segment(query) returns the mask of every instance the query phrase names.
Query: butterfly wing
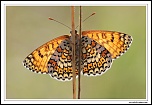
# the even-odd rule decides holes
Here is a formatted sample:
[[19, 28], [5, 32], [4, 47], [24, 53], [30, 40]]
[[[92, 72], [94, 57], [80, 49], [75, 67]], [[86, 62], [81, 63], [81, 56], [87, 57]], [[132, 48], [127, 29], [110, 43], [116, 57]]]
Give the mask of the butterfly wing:
[[[72, 49], [70, 45], [71, 36], [67, 35], [65, 35], [54, 39], [46, 43], [35, 50], [24, 59], [23, 64], [26, 68], [32, 71], [37, 73], [48, 74], [52, 77], [58, 80], [64, 81], [65, 80], [71, 80], [73, 76], [72, 71], [72, 63], [71, 65], [72, 57]], [[76, 69], [76, 74], [78, 74], [78, 72]]]
[[61, 36], [50, 41], [41, 46], [35, 50], [24, 59], [23, 64], [25, 67], [26, 68], [34, 72], [39, 73], [47, 73], [45, 74], [49, 73], [47, 66], [49, 60], [55, 51], [56, 49], [62, 41], [67, 39], [70, 37], [67, 35], [63, 35], [65, 36]]
[[112, 57], [110, 53], [106, 48], [99, 44], [95, 41], [90, 38], [89, 38], [86, 36], [82, 36], [82, 60], [83, 64], [82, 62], [83, 66], [82, 64], [83, 69], [82, 72], [84, 75], [93, 76], [100, 75], [102, 74], [109, 69], [110, 69], [110, 68], [112, 64]]
[[[73, 76], [72, 63], [72, 49], [70, 41], [71, 43], [71, 36], [70, 38], [63, 41], [61, 43], [56, 49], [55, 51], [50, 58], [48, 62], [48, 68], [50, 75], [50, 76], [62, 81], [63, 80], [71, 80]], [[78, 73], [77, 68], [76, 70], [76, 76]]]
[[96, 30], [91, 30], [89, 31], [83, 31], [82, 34], [84, 36], [86, 36], [92, 39], [97, 42], [97, 43], [101, 45], [109, 51], [113, 59], [116, 59], [117, 58], [127, 51], [127, 50], [130, 46], [132, 42], [133, 38], [131, 36], [124, 33], [112, 31], [108, 31]]

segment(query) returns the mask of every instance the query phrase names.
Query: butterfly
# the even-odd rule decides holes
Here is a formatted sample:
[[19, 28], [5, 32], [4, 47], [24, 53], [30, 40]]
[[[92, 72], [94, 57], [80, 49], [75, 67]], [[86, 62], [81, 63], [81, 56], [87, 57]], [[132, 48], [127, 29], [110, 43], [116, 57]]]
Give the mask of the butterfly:
[[[129, 35], [124, 33], [114, 31], [94, 30], [90, 30], [88, 31], [82, 31], [81, 44], [82, 51], [81, 52], [81, 73], [84, 75], [90, 76], [94, 76], [101, 75], [111, 68], [112, 62], [120, 56], [124, 54], [129, 48], [133, 40], [132, 36]], [[53, 78], [62, 81], [67, 81], [72, 80], [73, 75], [72, 64], [72, 49], [71, 42], [72, 40], [71, 35], [64, 35], [56, 38], [44, 44], [36, 49], [24, 59], [23, 64], [26, 68], [34, 72], [44, 74], [48, 74]], [[78, 44], [79, 44], [78, 39], [78, 35], [76, 32], [76, 66], [75, 71], [77, 76], [78, 74], [78, 63], [79, 61], [77, 56], [79, 56], [78, 53], [79, 49]]]

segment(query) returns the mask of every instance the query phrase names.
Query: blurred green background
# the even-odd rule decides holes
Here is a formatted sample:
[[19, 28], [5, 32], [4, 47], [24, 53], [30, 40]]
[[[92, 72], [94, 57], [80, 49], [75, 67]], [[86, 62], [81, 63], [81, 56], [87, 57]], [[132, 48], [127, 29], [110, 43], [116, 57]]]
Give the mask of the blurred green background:
[[[70, 30], [64, 26], [53, 21], [48, 20], [48, 17], [51, 17], [71, 27], [71, 7], [65, 6], [7, 6], [6, 9], [6, 74], [6, 98], [9, 99], [72, 99], [72, 81], [68, 82], [61, 82], [54, 79], [50, 78], [50, 76], [45, 74], [37, 74], [30, 71], [25, 68], [22, 63], [25, 57], [38, 47], [48, 41], [65, 34], [69, 34]], [[133, 42], [129, 50], [122, 56], [118, 59], [113, 62], [111, 69], [101, 76], [91, 77], [81, 76], [81, 98], [84, 99], [145, 99], [146, 97], [146, 6], [84, 6], [82, 10], [83, 12], [83, 18], [87, 17], [94, 12], [97, 14], [95, 15], [83, 23], [83, 30], [105, 30], [118, 31], [126, 33], [133, 37]], [[75, 7], [75, 20], [77, 25], [79, 21], [79, 7]]]

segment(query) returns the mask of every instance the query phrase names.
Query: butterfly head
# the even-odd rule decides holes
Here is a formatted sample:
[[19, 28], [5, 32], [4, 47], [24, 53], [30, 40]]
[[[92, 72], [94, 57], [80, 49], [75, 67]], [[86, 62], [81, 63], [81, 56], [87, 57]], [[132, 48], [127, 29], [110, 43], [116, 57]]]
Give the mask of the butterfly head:
[[[77, 34], [77, 30], [75, 30], [75, 34]], [[71, 36], [72, 35], [72, 31], [70, 31]]]

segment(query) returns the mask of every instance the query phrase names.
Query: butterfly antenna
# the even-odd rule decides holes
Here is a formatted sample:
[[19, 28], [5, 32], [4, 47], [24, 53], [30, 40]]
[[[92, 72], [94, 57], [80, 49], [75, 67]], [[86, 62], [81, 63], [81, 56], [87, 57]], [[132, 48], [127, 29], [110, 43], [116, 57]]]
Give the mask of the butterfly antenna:
[[54, 19], [49, 17], [49, 18], [47, 19], [52, 20], [65, 26], [71, 30], [72, 29], [68, 26]]
[[[82, 22], [86, 21], [87, 19], [96, 14], [95, 12], [93, 13], [83, 20]], [[79, 25], [76, 27], [77, 28]]]

